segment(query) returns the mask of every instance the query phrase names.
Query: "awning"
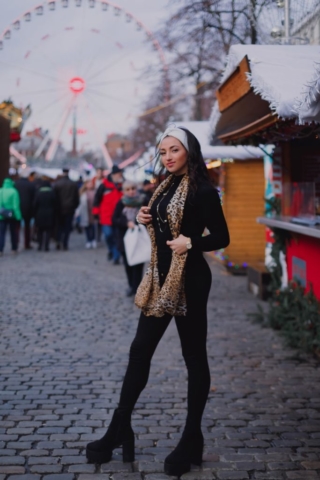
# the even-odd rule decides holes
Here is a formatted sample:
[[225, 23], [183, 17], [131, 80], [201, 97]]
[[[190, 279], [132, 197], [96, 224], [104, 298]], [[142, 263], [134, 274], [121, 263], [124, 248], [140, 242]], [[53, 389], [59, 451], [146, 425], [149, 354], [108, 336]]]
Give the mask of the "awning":
[[218, 100], [213, 109], [210, 121], [211, 130], [221, 139], [225, 141], [231, 141], [237, 138], [242, 138], [282, 120], [294, 119], [298, 124], [307, 124], [313, 122], [320, 122], [320, 69], [319, 65], [320, 55], [320, 46], [300, 45], [236, 45], [231, 47], [227, 66], [217, 93]]
[[211, 135], [210, 128], [210, 121], [191, 121], [189, 122], [176, 122], [176, 125], [186, 128], [192, 132], [197, 138], [201, 146], [202, 153], [205, 159], [215, 160], [216, 159], [227, 159], [231, 158], [235, 160], [244, 160], [252, 158], [262, 158], [264, 154], [262, 150], [258, 147], [248, 146], [227, 146], [223, 145], [215, 146], [210, 145], [210, 139]]

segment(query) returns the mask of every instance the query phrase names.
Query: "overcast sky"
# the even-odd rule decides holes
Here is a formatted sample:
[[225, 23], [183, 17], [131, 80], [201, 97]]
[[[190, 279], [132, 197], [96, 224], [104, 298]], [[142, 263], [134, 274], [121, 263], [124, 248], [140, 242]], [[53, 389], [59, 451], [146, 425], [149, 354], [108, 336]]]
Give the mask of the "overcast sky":
[[[118, 0], [117, 5], [122, 8], [118, 15], [110, 5], [107, 11], [102, 11], [100, 2], [96, 0], [96, 8], [89, 8], [89, 0], [83, 0], [80, 8], [75, 8], [75, 0], [69, 0], [68, 8], [62, 8], [62, 0], [56, 0], [56, 11], [49, 11], [47, 2], [43, 2], [45, 7], [43, 16], [32, 14], [30, 23], [22, 19], [19, 30], [13, 30], [10, 40], [4, 40], [4, 48], [0, 52], [0, 100], [11, 97], [15, 104], [25, 106], [30, 103], [33, 112], [24, 129], [29, 130], [40, 126], [50, 131], [54, 137], [69, 109], [71, 113], [66, 123], [61, 137], [68, 149], [71, 145], [71, 136], [69, 132], [72, 125], [72, 113], [71, 104], [73, 96], [69, 88], [69, 82], [71, 78], [80, 76], [86, 81], [84, 93], [78, 95], [76, 103], [78, 126], [84, 133], [80, 136], [79, 143], [87, 148], [93, 147], [110, 132], [125, 132], [133, 125], [136, 117], [142, 110], [142, 104], [152, 84], [155, 85], [161, 76], [156, 73], [146, 82], [142, 74], [147, 66], [154, 66], [153, 72], [161, 71], [162, 66], [159, 51], [152, 48], [152, 40], [125, 11], [130, 13], [152, 33], [156, 30], [159, 24], [167, 15], [167, 0]], [[0, 31], [3, 32], [14, 20], [33, 7], [40, 4], [42, 0], [0, 0]]]

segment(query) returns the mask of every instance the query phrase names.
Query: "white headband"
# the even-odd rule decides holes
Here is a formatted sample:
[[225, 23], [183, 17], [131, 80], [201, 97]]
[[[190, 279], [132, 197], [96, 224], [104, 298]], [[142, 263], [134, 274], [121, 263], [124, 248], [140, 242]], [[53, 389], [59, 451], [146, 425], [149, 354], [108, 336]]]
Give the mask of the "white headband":
[[165, 137], [170, 136], [177, 138], [182, 144], [189, 153], [189, 151], [188, 140], [186, 132], [180, 128], [175, 126], [169, 126], [162, 135], [159, 142], [159, 149], [161, 144], [161, 143]]

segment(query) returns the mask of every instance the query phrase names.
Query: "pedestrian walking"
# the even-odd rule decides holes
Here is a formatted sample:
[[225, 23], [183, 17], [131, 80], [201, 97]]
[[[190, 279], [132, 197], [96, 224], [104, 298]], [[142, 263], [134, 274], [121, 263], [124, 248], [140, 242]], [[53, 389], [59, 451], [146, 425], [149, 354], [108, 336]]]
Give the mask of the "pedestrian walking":
[[57, 239], [57, 249], [60, 249], [62, 244], [64, 250], [68, 250], [69, 237], [72, 229], [72, 223], [75, 211], [79, 204], [79, 196], [77, 184], [69, 179], [69, 169], [64, 168], [62, 177], [57, 180], [54, 186], [57, 200], [57, 214], [58, 218]]
[[18, 246], [19, 224], [22, 218], [20, 206], [20, 199], [19, 194], [12, 179], [6, 177], [3, 182], [2, 188], [0, 188], [0, 256], [2, 256], [5, 245], [5, 240], [7, 227], [9, 227], [11, 240], [11, 246], [12, 252], [16, 254], [18, 251]]
[[80, 227], [83, 227], [85, 229], [86, 237], [86, 242], [85, 247], [88, 249], [92, 248], [96, 248], [97, 244], [95, 237], [95, 222], [94, 217], [92, 212], [95, 193], [94, 184], [92, 180], [87, 180], [83, 185], [80, 190], [80, 203], [78, 208]]
[[[164, 469], [167, 474], [179, 476], [190, 470], [191, 463], [200, 465], [202, 461], [203, 441], [201, 422], [210, 386], [210, 377], [206, 348], [207, 326], [207, 302], [211, 284], [211, 272], [202, 252], [215, 250], [226, 247], [229, 242], [229, 236], [218, 193], [211, 184], [198, 141], [191, 132], [183, 128], [169, 127], [162, 136], [158, 148], [158, 156], [163, 166], [160, 175], [166, 171], [166, 177], [158, 187], [148, 207], [142, 206], [137, 216], [137, 221], [148, 226], [152, 247], [151, 263], [137, 291], [135, 303], [142, 310], [135, 338], [130, 349], [129, 362], [123, 383], [118, 407], [115, 411], [107, 432], [101, 439], [87, 445], [86, 454], [89, 462], [104, 463], [111, 459], [113, 449], [122, 445], [123, 461], [134, 461], [134, 433], [131, 426], [131, 414], [140, 394], [147, 384], [152, 356], [169, 323], [174, 315], [188, 374], [187, 418], [182, 436], [176, 448], [165, 460]], [[206, 227], [210, 233], [206, 236], [202, 235]]]
[[33, 216], [33, 206], [36, 190], [34, 183], [29, 179], [33, 177], [33, 172], [29, 173], [27, 169], [26, 171], [22, 171], [20, 178], [15, 182], [15, 186], [19, 193], [20, 199], [20, 205], [21, 211], [24, 227], [24, 248], [28, 250], [32, 248], [31, 243], [31, 223]]
[[128, 228], [134, 228], [136, 224], [136, 218], [139, 209], [143, 203], [143, 197], [138, 194], [136, 183], [129, 181], [125, 181], [122, 186], [123, 196], [117, 204], [113, 216], [112, 221], [115, 233], [116, 246], [122, 255], [129, 287], [127, 291], [127, 296], [131, 296], [135, 294], [142, 278], [144, 263], [131, 266], [128, 265], [123, 239]]
[[[99, 166], [96, 170], [96, 176], [93, 178], [95, 191], [96, 192], [102, 183], [104, 178], [103, 169]], [[99, 218], [95, 220], [95, 224], [96, 242], [100, 243], [101, 240], [102, 228]]]
[[122, 182], [123, 180], [122, 171], [118, 166], [113, 166], [111, 172], [108, 177], [103, 180], [95, 195], [94, 201], [93, 214], [99, 221], [102, 227], [102, 232], [103, 232], [108, 250], [108, 259], [113, 260], [114, 264], [120, 264], [120, 253], [116, 246], [114, 231], [112, 224], [112, 217], [116, 206], [122, 195]]
[[43, 181], [41, 186], [36, 193], [34, 204], [35, 223], [37, 230], [38, 250], [40, 251], [44, 248], [45, 251], [49, 251], [49, 245], [54, 225], [57, 207], [56, 195], [49, 181]]

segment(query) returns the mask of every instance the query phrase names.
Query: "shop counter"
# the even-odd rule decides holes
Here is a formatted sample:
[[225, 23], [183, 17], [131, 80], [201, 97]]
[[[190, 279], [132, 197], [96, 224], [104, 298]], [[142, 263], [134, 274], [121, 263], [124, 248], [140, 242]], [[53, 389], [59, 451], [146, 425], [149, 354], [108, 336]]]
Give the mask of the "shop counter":
[[289, 217], [278, 216], [270, 218], [266, 217], [261, 217], [257, 218], [257, 222], [265, 225], [271, 228], [283, 229], [292, 233], [292, 237], [287, 246], [287, 267], [289, 280], [296, 279], [308, 292], [311, 283], [316, 296], [320, 299], [320, 226], [307, 226], [291, 222]]

